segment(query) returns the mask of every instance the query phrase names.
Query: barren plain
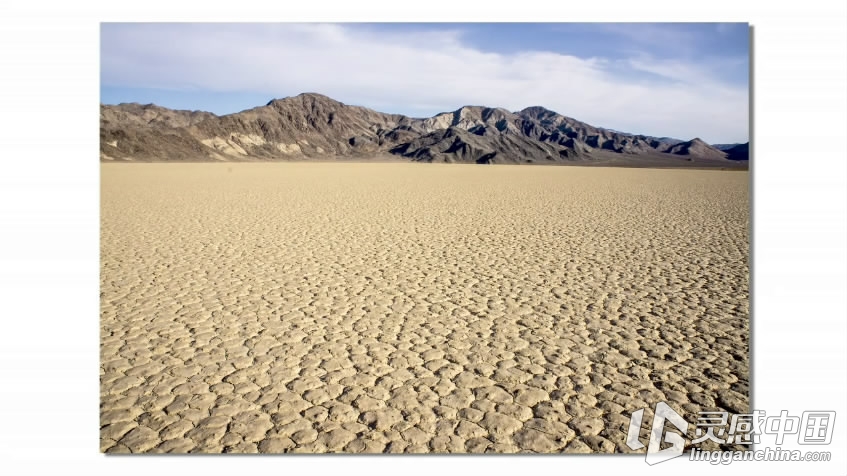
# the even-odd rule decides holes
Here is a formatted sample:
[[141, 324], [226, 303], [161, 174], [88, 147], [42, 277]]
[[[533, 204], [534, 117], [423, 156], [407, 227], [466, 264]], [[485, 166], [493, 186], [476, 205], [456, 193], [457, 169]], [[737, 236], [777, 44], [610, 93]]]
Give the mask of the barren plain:
[[665, 401], [692, 423], [700, 411], [721, 410], [738, 413], [749, 411], [749, 173], [740, 171], [412, 164], [404, 163], [101, 164], [101, 452], [270, 452], [396, 452], [599, 453], [630, 452], [624, 441], [631, 412], [645, 407], [645, 436], [655, 403]]

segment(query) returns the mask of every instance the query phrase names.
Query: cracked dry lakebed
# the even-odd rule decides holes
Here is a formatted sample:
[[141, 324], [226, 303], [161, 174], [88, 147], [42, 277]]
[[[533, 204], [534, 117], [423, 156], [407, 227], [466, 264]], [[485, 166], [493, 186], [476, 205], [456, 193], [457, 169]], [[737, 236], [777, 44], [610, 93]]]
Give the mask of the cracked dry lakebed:
[[101, 164], [100, 449], [107, 453], [628, 453], [626, 438], [631, 412], [646, 407], [642, 435], [647, 436], [654, 406], [663, 400], [691, 423], [701, 411], [749, 412], [749, 173], [736, 171], [386, 163], [171, 163]]

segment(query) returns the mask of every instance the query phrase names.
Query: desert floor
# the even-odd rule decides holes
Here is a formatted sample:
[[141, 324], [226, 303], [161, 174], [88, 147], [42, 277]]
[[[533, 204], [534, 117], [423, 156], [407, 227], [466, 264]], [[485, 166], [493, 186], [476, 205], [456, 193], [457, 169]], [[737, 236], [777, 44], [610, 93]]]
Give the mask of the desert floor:
[[629, 452], [625, 442], [631, 412], [646, 407], [642, 436], [647, 434], [656, 402], [666, 401], [690, 422], [690, 436], [699, 411], [720, 410], [738, 413], [749, 411], [749, 172], [529, 166], [333, 163], [101, 164], [101, 450], [105, 452], [594, 452]]

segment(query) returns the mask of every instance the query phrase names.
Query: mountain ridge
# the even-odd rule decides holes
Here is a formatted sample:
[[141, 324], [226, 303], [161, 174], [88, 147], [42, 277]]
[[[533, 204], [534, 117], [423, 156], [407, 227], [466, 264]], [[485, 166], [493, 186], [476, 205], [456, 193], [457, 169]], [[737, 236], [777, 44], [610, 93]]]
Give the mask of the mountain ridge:
[[398, 159], [423, 162], [564, 164], [568, 163], [659, 166], [746, 166], [745, 149], [736, 147], [731, 154], [713, 147], [697, 138], [687, 141], [618, 132], [590, 125], [541, 106], [531, 106], [515, 112], [499, 107], [467, 105], [426, 118], [414, 118], [400, 114], [383, 113], [361, 106], [348, 105], [318, 93], [303, 93], [296, 96], [272, 99], [262, 106], [220, 116], [204, 111], [174, 110], [152, 104], [124, 103], [116, 105], [101, 105], [100, 146], [101, 161], [199, 161], [302, 160], [329, 158], [362, 158], [377, 155], [389, 155]]

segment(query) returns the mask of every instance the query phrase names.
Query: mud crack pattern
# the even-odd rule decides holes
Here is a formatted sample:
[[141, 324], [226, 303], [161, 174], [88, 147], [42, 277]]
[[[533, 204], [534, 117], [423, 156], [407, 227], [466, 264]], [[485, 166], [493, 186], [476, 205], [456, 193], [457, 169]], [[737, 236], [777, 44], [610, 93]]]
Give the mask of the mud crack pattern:
[[559, 167], [404, 164], [105, 164], [101, 166], [101, 452], [311, 453], [554, 452], [630, 452], [625, 443], [630, 412], [645, 407], [647, 423], [656, 402], [666, 401], [692, 423], [700, 411], [749, 411], [748, 173], [742, 172]]

